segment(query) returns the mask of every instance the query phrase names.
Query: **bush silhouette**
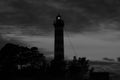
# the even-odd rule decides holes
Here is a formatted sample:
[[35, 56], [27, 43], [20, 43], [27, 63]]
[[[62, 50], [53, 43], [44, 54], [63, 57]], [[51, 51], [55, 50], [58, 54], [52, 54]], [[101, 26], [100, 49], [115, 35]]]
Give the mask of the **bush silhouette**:
[[[0, 63], [2, 67], [2, 70], [5, 71], [9, 71], [11, 72], [16, 71], [20, 69], [21, 70], [29, 68], [31, 68], [31, 70], [34, 69], [39, 69], [45, 62], [45, 58], [43, 54], [39, 52], [37, 47], [33, 47], [30, 49], [26, 47], [21, 46], [9, 43], [7, 44], [1, 49], [0, 54]], [[18, 67], [19, 65], [19, 69]]]
[[85, 75], [88, 73], [89, 69], [89, 59], [88, 61], [85, 57], [81, 58], [80, 59], [80, 56], [78, 60], [74, 55], [74, 57], [71, 63], [70, 62], [69, 71], [70, 73], [72, 78], [76, 79], [80, 79], [83, 80]]

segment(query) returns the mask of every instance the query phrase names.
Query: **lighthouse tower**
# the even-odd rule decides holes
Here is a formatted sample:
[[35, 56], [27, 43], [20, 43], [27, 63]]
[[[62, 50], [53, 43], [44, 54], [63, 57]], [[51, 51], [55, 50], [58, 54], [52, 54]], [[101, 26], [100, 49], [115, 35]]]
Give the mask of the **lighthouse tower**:
[[57, 74], [60, 75], [58, 74], [63, 75], [63, 73], [65, 69], [64, 53], [64, 21], [62, 20], [60, 15], [59, 14], [56, 18], [56, 21], [55, 19], [53, 26], [54, 24], [54, 33], [55, 31], [54, 35], [55, 39], [54, 37], [54, 58], [51, 62], [51, 71], [57, 75]]
[[57, 61], [63, 61], [64, 59], [64, 22], [59, 14], [56, 18], [56, 20], [54, 22], [54, 28], [55, 32], [54, 30], [55, 34], [53, 35], [55, 35], [54, 44], [54, 60]]

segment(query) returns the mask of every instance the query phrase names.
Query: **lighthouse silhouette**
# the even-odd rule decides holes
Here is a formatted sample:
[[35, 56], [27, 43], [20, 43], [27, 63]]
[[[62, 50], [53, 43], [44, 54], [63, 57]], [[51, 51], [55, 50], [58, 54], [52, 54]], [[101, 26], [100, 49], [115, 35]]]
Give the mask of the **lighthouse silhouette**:
[[53, 26], [54, 24], [54, 33], [55, 31], [54, 36], [55, 36], [54, 43], [54, 58], [51, 62], [51, 71], [56, 74], [54, 75], [58, 75], [57, 74], [63, 75], [63, 73], [65, 69], [64, 53], [64, 22], [59, 14], [57, 17], [56, 15], [56, 21], [55, 19]]
[[55, 19], [53, 26], [54, 24], [54, 33], [55, 31], [54, 35], [55, 39], [54, 37], [54, 58], [51, 62], [51, 71], [56, 74], [53, 74], [55, 75], [59, 74], [58, 75], [60, 74], [61, 75], [63, 75], [63, 74], [65, 70], [65, 64], [66, 64], [64, 60], [64, 22], [61, 17], [59, 13], [57, 17], [56, 15], [56, 21]]
[[64, 61], [64, 22], [61, 17], [59, 13], [57, 17], [56, 15], [56, 20], [54, 22], [54, 31], [55, 29], [54, 33], [55, 31], [54, 37], [55, 35], [54, 44], [54, 60], [57, 61]]

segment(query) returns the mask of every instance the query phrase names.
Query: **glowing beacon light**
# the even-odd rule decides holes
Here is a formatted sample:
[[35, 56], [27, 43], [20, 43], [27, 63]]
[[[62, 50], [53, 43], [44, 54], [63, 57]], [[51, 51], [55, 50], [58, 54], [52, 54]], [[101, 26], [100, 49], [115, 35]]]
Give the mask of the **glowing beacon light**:
[[59, 19], [61, 19], [60, 15], [58, 18]]

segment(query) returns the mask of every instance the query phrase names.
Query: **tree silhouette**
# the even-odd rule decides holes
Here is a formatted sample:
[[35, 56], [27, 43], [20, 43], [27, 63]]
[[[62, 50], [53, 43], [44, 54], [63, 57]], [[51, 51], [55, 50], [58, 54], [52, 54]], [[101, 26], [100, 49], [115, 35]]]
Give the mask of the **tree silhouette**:
[[17, 69], [16, 60], [17, 53], [19, 53], [19, 50], [18, 45], [14, 45], [14, 44], [9, 43], [7, 44], [1, 49], [0, 54], [0, 63], [2, 66], [2, 70], [11, 71], [13, 71]]
[[[26, 47], [20, 46], [13, 44], [9, 43], [7, 44], [1, 49], [0, 54], [1, 52], [0, 57], [0, 63], [2, 66], [2, 70], [5, 71], [17, 71], [18, 69], [21, 70], [29, 70], [27, 69], [31, 70], [36, 69], [40, 69], [44, 64], [45, 66], [45, 58], [43, 54], [39, 52], [37, 47], [33, 47], [30, 49]], [[19, 65], [19, 69], [18, 67]]]
[[78, 80], [79, 79], [83, 80], [85, 75], [88, 73], [89, 69], [89, 59], [88, 61], [85, 57], [81, 58], [80, 59], [80, 56], [78, 60], [74, 55], [74, 57], [69, 67], [69, 70], [72, 78], [70, 79], [74, 80], [72, 79]]
[[[33, 47], [30, 49], [24, 47], [20, 49], [22, 49], [22, 52], [20, 53], [18, 59], [19, 57], [18, 62], [21, 66], [21, 70], [24, 71], [24, 70], [35, 71], [35, 69], [38, 70], [39, 69], [43, 70], [42, 67], [43, 69], [43, 65], [45, 65], [45, 56], [41, 53], [39, 52], [37, 47]], [[24, 66], [26, 67], [23, 67]]]

